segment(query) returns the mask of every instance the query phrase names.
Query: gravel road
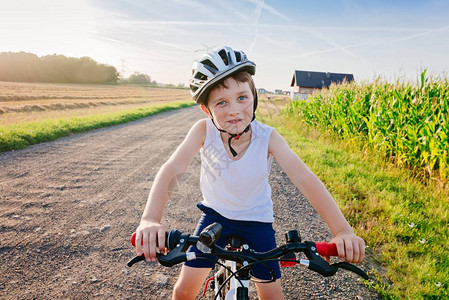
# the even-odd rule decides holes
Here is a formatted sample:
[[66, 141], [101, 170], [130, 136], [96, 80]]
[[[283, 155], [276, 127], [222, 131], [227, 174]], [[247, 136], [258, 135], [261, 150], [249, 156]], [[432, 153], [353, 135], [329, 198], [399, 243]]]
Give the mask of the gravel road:
[[[137, 226], [150, 188], [156, 172], [182, 140], [192, 124], [204, 116], [197, 107], [164, 113], [134, 122], [75, 135], [52, 142], [32, 146], [24, 150], [0, 153], [0, 299], [168, 299], [180, 267], [168, 269], [153, 263], [142, 263], [128, 269], [125, 265], [134, 253], [127, 240]], [[279, 240], [283, 241], [283, 233], [288, 229], [299, 229], [304, 240], [325, 240], [330, 238], [328, 228], [278, 166], [274, 163], [270, 180], [272, 187], [276, 222], [275, 227]], [[324, 278], [301, 268], [289, 268], [283, 271], [284, 291], [287, 299], [380, 299], [363, 285], [356, 276], [344, 271], [331, 278]], [[167, 227], [192, 231], [200, 214], [195, 205], [201, 198], [198, 188], [200, 163], [198, 155], [187, 172], [180, 180], [165, 210], [163, 222]]]

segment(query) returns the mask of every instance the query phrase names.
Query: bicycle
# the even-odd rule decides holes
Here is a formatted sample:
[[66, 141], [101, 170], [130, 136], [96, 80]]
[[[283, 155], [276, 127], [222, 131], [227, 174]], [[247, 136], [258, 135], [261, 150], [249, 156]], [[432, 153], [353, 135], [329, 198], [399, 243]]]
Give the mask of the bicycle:
[[[338, 256], [336, 245], [324, 242], [313, 242], [309, 241], [301, 242], [300, 232], [294, 229], [285, 233], [286, 243], [268, 252], [256, 252], [241, 242], [238, 236], [231, 237], [228, 245], [224, 248], [214, 245], [221, 233], [222, 227], [219, 223], [213, 223], [205, 228], [197, 237], [175, 230], [169, 231], [166, 236], [166, 244], [169, 251], [165, 254], [157, 253], [157, 259], [162, 266], [170, 267], [183, 262], [196, 259], [202, 259], [211, 260], [213, 255], [219, 258], [214, 275], [206, 281], [203, 296], [206, 292], [208, 284], [213, 281], [214, 299], [221, 300], [249, 300], [249, 283], [251, 279], [250, 269], [252, 265], [269, 261], [280, 261], [282, 267], [291, 267], [298, 263], [326, 277], [332, 276], [341, 268], [355, 273], [365, 280], [369, 279], [368, 275], [361, 269], [349, 263], [341, 262], [330, 264], [322, 257]], [[130, 268], [135, 263], [145, 259], [143, 255], [135, 257], [127, 263]], [[188, 252], [188, 248], [194, 244], [203, 253]], [[303, 252], [308, 259], [297, 260], [295, 253]], [[272, 279], [264, 282], [275, 282], [275, 272], [266, 266], [272, 275]], [[135, 232], [130, 240], [135, 247]]]

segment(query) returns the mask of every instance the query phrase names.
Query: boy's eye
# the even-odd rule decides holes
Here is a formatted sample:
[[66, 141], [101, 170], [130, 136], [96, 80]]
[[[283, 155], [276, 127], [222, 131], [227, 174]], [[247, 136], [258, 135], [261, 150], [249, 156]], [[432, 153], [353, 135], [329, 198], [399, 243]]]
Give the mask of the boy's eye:
[[225, 101], [220, 101], [215, 105], [219, 106], [220, 105], [224, 105], [225, 103]]
[[245, 100], [247, 98], [244, 96], [240, 96], [238, 99], [241, 101]]

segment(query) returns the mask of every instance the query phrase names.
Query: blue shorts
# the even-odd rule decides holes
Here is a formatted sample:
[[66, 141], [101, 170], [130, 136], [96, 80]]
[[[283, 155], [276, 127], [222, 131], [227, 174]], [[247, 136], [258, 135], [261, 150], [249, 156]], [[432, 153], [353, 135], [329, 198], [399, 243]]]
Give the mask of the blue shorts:
[[[224, 217], [214, 210], [199, 203], [198, 206], [203, 212], [196, 229], [194, 235], [199, 235], [202, 230], [207, 226], [215, 222], [220, 223], [223, 227], [221, 235], [216, 244], [222, 248], [226, 245], [231, 235], [238, 235], [242, 240], [242, 244], [248, 244], [250, 248], [258, 252], [265, 252], [276, 248], [275, 233], [271, 223], [267, 223], [254, 221], [244, 221], [232, 220]], [[272, 275], [265, 265], [274, 271], [277, 279], [281, 277], [279, 263], [276, 261], [269, 261], [262, 264], [254, 264], [251, 268], [251, 275], [262, 280], [268, 280], [272, 279]], [[197, 268], [213, 268], [218, 258], [214, 256], [211, 256], [212, 261], [200, 259], [185, 262], [186, 266]], [[203, 253], [195, 246], [191, 246], [189, 250], [196, 253]]]

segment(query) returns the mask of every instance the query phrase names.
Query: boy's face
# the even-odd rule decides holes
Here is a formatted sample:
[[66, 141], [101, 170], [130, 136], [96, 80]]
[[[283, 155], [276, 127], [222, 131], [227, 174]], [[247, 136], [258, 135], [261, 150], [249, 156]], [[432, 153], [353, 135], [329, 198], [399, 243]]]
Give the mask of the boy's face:
[[241, 83], [237, 81], [234, 78], [230, 77], [224, 81], [224, 84], [227, 88], [220, 86], [213, 89], [208, 96], [208, 107], [201, 105], [201, 107], [208, 117], [213, 119], [220, 128], [230, 133], [235, 134], [242, 133], [252, 120], [253, 114], [254, 97], [253, 95], [248, 82]]

